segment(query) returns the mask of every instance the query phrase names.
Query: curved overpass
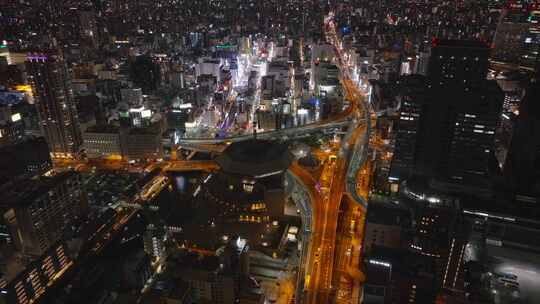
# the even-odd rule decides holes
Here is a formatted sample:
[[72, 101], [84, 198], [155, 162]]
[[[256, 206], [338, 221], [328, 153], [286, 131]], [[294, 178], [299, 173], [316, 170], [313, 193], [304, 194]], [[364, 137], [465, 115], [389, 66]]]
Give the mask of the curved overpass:
[[[339, 117], [339, 119], [328, 120], [317, 123], [310, 124], [297, 127], [264, 132], [256, 134], [257, 138], [266, 139], [279, 139], [283, 138], [294, 137], [316, 132], [327, 129], [331, 129], [344, 127], [350, 125], [351, 118], [347, 117]], [[247, 135], [242, 135], [219, 138], [183, 138], [178, 141], [178, 145], [184, 147], [198, 147], [199, 145], [222, 144], [243, 141], [254, 138], [254, 134], [245, 134]]]

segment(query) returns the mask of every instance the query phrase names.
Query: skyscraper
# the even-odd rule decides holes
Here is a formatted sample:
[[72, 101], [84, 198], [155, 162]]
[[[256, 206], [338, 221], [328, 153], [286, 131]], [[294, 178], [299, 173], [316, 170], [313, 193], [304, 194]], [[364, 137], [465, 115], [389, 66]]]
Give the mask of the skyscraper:
[[416, 146], [418, 134], [420, 118], [422, 111], [423, 104], [428, 101], [428, 94], [429, 90], [426, 77], [418, 75], [403, 77], [401, 83], [403, 91], [399, 98], [400, 118], [396, 125], [397, 132], [394, 151], [389, 178], [391, 182], [397, 182], [411, 175], [415, 165]]
[[34, 54], [28, 55], [27, 68], [29, 74], [40, 122], [40, 126], [49, 146], [52, 156], [60, 158], [72, 157], [77, 153], [82, 141], [81, 136], [76, 108], [74, 103], [67, 70], [61, 54], [54, 51], [44, 53]]
[[412, 174], [433, 177], [443, 182], [458, 185], [471, 185], [484, 187], [489, 171], [489, 160], [493, 152], [495, 129], [499, 122], [504, 95], [495, 82], [486, 80], [488, 49], [483, 44], [474, 42], [444, 41], [434, 43], [429, 69], [428, 77], [414, 76], [405, 77], [401, 82], [403, 89], [401, 95], [400, 120], [397, 124], [396, 146], [390, 173], [390, 182], [398, 182], [408, 178]]
[[459, 290], [463, 288], [463, 256], [467, 232], [462, 229], [460, 213], [460, 196], [465, 193], [476, 196], [491, 195], [491, 172], [494, 149], [495, 130], [500, 120], [504, 95], [496, 82], [486, 80], [489, 50], [483, 43], [468, 41], [434, 41], [427, 76], [412, 75], [403, 78], [399, 121], [394, 154], [389, 177], [392, 184], [401, 184], [399, 201], [411, 209], [413, 215], [411, 240], [407, 249], [427, 258], [432, 266], [434, 289], [447, 288]]
[[515, 125], [510, 147], [504, 168], [504, 173], [511, 188], [514, 193], [520, 196], [536, 199], [540, 196], [540, 109], [538, 105], [538, 101], [540, 97], [540, 84], [537, 82], [531, 85], [521, 103], [519, 114]]
[[445, 86], [450, 85], [466, 88], [484, 81], [487, 75], [489, 62], [488, 59], [490, 50], [484, 42], [475, 41], [447, 40], [433, 40], [431, 54], [428, 69], [428, 76], [434, 86]]

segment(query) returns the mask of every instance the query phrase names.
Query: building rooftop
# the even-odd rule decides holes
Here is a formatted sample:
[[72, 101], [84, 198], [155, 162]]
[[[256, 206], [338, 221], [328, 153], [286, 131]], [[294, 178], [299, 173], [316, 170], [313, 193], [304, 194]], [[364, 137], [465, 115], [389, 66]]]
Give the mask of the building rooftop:
[[119, 129], [119, 127], [115, 125], [107, 124], [105, 125], [96, 125], [90, 126], [86, 129], [86, 133], [109, 133], [113, 134], [114, 133], [118, 133]]
[[477, 40], [453, 40], [437, 39], [433, 41], [434, 46], [439, 47], [443, 47], [464, 48], [477, 48], [488, 49], [488, 45], [484, 42]]
[[288, 145], [266, 140], [251, 139], [246, 141], [234, 143], [227, 147], [223, 154], [219, 156], [216, 160], [224, 172], [255, 177], [262, 177], [278, 173], [287, 169], [293, 160], [293, 156], [288, 150]]
[[1, 206], [8, 207], [13, 207], [27, 205], [33, 202], [37, 198], [47, 194], [49, 190], [57, 186], [61, 182], [73, 177], [78, 174], [74, 171], [65, 171], [51, 177], [41, 177], [37, 179], [27, 179], [20, 183], [13, 184], [9, 184], [9, 189], [2, 189], [4, 193], [2, 199]]
[[391, 203], [380, 202], [376, 202], [370, 201], [369, 207], [367, 215], [367, 222], [370, 223], [395, 226], [402, 226], [409, 222], [411, 217], [410, 213], [407, 209], [396, 206]]

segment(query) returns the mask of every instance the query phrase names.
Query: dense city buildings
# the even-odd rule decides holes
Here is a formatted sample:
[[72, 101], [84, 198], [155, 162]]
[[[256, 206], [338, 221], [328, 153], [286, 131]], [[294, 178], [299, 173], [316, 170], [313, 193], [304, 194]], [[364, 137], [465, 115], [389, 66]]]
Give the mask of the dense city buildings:
[[534, 0], [434, 1], [210, 0], [86, 0], [52, 1], [0, 1], [0, 164], [0, 303], [103, 304], [224, 303], [384, 304], [389, 303], [540, 303], [540, 278], [538, 184], [538, 80], [540, 69], [540, 2]]

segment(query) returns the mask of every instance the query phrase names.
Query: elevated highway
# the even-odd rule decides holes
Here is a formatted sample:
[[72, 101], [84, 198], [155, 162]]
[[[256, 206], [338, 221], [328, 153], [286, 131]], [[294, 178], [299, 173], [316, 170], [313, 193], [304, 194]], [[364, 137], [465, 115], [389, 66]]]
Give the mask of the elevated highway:
[[[331, 16], [325, 19], [325, 30], [327, 39], [333, 44], [337, 57], [337, 64], [340, 69], [342, 82], [346, 96], [350, 103], [349, 109], [342, 114], [349, 116], [349, 129], [343, 140], [335, 162], [328, 162], [323, 166], [331, 166], [322, 171], [331, 176], [322, 176], [321, 180], [329, 182], [328, 191], [311, 192], [313, 200], [312, 205], [313, 212], [311, 241], [306, 265], [305, 286], [305, 295], [301, 303], [359, 303], [361, 296], [361, 284], [365, 278], [361, 270], [361, 241], [363, 237], [365, 214], [367, 207], [367, 196], [369, 192], [369, 182], [362, 181], [359, 188], [358, 180], [369, 179], [369, 173], [362, 177], [368, 155], [371, 118], [369, 114], [369, 106], [366, 102], [363, 94], [351, 80], [348, 66], [344, 62], [339, 40]], [[356, 223], [352, 229], [351, 237], [344, 240], [337, 238], [338, 222], [343, 220], [340, 210], [344, 206], [349, 206], [351, 211], [347, 213], [347, 219], [352, 223]], [[310, 178], [298, 168], [291, 167], [291, 171], [301, 179], [308, 188], [310, 184]]]

